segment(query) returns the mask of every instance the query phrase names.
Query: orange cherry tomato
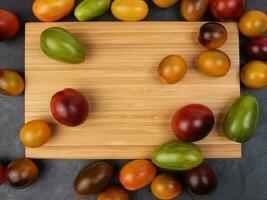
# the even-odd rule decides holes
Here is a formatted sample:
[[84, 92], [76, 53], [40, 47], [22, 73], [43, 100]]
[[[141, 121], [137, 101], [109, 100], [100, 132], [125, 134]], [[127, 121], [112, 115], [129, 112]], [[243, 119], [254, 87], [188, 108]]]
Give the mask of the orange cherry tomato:
[[127, 192], [122, 188], [117, 186], [113, 186], [111, 187], [110, 187], [99, 193], [98, 198], [97, 196], [97, 200], [129, 200], [129, 196]]
[[249, 88], [255, 89], [259, 89], [264, 87], [267, 86], [267, 66], [265, 62], [255, 60], [250, 62], [243, 67], [241, 71], [241, 79], [244, 85]]
[[176, 83], [183, 79], [186, 73], [187, 69], [187, 64], [185, 60], [181, 57], [178, 55], [172, 55], [165, 57], [161, 62], [158, 68], [158, 74], [159, 76], [165, 83], [172, 84]]
[[19, 75], [16, 71], [8, 69], [0, 69], [0, 92], [6, 95], [13, 96], [17, 96], [21, 94], [24, 91], [25, 85], [24, 81], [20, 74]]
[[169, 174], [165, 173], [161, 173], [154, 179], [151, 185], [151, 188], [153, 195], [162, 200], [167, 200], [172, 199], [180, 195], [181, 191], [181, 183], [173, 176]]
[[57, 21], [67, 16], [72, 10], [74, 6], [75, 2], [75, 0], [35, 0], [32, 8], [34, 14], [38, 19], [42, 21], [49, 22]]
[[248, 37], [254, 37], [262, 35], [266, 30], [267, 28], [267, 17], [265, 13], [261, 11], [257, 10], [253, 10], [246, 12], [240, 19], [239, 24], [239, 28], [243, 35], [247, 36]]
[[146, 160], [136, 160], [129, 162], [123, 166], [121, 170], [119, 175], [119, 179], [122, 185], [128, 190], [132, 191], [137, 190], [143, 188], [152, 182], [156, 174], [156, 167], [150, 161]]
[[179, 1], [177, 0], [153, 0], [154, 4], [161, 8], [166, 8], [170, 7], [174, 5]]
[[35, 120], [27, 123], [23, 126], [20, 132], [20, 139], [21, 141], [25, 146], [33, 148], [42, 146], [43, 145], [50, 139], [51, 135], [51, 130], [49, 126], [45, 121], [39, 120]]

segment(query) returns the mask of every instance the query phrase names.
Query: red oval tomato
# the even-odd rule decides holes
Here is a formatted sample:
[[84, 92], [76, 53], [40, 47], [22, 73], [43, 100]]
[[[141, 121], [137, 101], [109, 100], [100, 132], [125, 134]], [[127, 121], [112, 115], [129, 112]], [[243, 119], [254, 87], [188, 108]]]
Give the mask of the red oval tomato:
[[18, 18], [15, 14], [9, 11], [4, 9], [0, 9], [0, 41], [1, 41], [13, 38], [17, 33], [19, 31], [20, 25]]
[[156, 167], [150, 161], [146, 160], [135, 160], [130, 162], [129, 162], [123, 166], [121, 170], [119, 175], [119, 179], [122, 185], [128, 190], [132, 191], [140, 189], [146, 186], [151, 183], [154, 178], [156, 174]]
[[4, 183], [5, 181], [5, 167], [3, 163], [0, 163], [0, 185]]
[[246, 5], [246, 0], [210, 0], [210, 9], [212, 13], [218, 20], [223, 21], [231, 21], [238, 20], [245, 11]]
[[89, 106], [86, 97], [81, 93], [76, 90], [68, 88], [58, 92], [52, 97], [50, 104], [51, 110], [54, 117], [58, 122], [67, 126], [77, 126], [81, 124], [87, 119], [89, 111]]
[[214, 124], [214, 115], [213, 113], [207, 106], [199, 104], [191, 104], [182, 108], [175, 113], [172, 119], [172, 128], [176, 136], [180, 139], [187, 142], [193, 142], [198, 141], [202, 139], [208, 135], [212, 129]]
[[199, 166], [195, 168], [185, 172], [183, 172], [183, 181], [185, 186], [186, 186], [190, 193], [194, 194], [195, 195], [206, 195], [213, 192], [216, 189], [217, 185], [217, 178], [215, 174], [211, 168], [207, 165], [203, 163]]
[[258, 37], [252, 38], [248, 44], [247, 48], [247, 52], [250, 57], [257, 60], [267, 61], [267, 36], [260, 36]]

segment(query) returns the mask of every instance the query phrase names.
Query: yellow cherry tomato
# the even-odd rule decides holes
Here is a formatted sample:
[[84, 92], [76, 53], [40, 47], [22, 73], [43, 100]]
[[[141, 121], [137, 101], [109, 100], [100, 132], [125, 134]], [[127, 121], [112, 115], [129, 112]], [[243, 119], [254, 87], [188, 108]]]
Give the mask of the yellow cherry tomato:
[[6, 95], [13, 96], [17, 96], [21, 94], [24, 90], [25, 84], [23, 79], [20, 74], [19, 75], [16, 71], [7, 69], [1, 69], [0, 72], [0, 92]]
[[246, 87], [254, 89], [259, 89], [264, 87], [267, 86], [267, 66], [265, 62], [255, 60], [248, 63], [242, 68], [241, 73], [241, 78], [242, 82]]
[[148, 7], [147, 3], [143, 0], [114, 0], [112, 4], [111, 9], [113, 16], [120, 20], [125, 21], [138, 21], [142, 20], [147, 16], [149, 8]]
[[161, 8], [166, 8], [170, 7], [174, 5], [179, 1], [177, 0], [153, 0], [154, 4]]
[[204, 73], [210, 76], [214, 77], [218, 77], [225, 76], [228, 72], [229, 71], [231, 66], [231, 62], [229, 58], [226, 54], [221, 51], [217, 50], [206, 50], [200, 55], [197, 61], [197, 68], [201, 70]]
[[243, 35], [247, 36], [248, 37], [254, 37], [262, 35], [266, 30], [267, 28], [267, 18], [264, 12], [262, 12], [257, 10], [253, 10], [245, 13], [240, 19], [239, 24], [239, 28]]
[[74, 6], [75, 2], [75, 0], [35, 0], [32, 8], [34, 14], [38, 19], [42, 21], [49, 22], [57, 21], [67, 16], [72, 10]]
[[49, 126], [46, 121], [40, 120], [35, 120], [27, 123], [23, 126], [20, 132], [20, 139], [21, 141], [25, 146], [33, 148], [42, 146], [43, 145], [50, 139], [51, 135], [51, 130]]

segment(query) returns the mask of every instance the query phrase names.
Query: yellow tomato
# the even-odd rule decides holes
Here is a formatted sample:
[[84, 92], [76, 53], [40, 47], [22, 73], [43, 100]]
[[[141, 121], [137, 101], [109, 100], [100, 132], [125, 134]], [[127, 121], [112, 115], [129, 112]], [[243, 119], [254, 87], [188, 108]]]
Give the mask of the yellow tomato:
[[167, 8], [172, 6], [178, 2], [178, 0], [153, 0], [154, 4], [161, 8]]
[[49, 126], [45, 121], [41, 120], [35, 120], [27, 123], [23, 126], [20, 132], [20, 139], [21, 141], [25, 146], [33, 148], [42, 146], [43, 145], [50, 139], [51, 135], [51, 130]]
[[35, 0], [32, 8], [34, 14], [38, 19], [42, 21], [49, 22], [57, 21], [67, 16], [72, 10], [74, 6], [75, 2], [75, 0]]
[[259, 36], [265, 32], [267, 28], [267, 18], [264, 12], [262, 12], [257, 10], [253, 10], [245, 13], [240, 19], [239, 24], [239, 28], [242, 33], [243, 34], [248, 37], [252, 37]]
[[146, 2], [142, 0], [114, 0], [112, 4], [111, 9], [113, 16], [120, 20], [125, 21], [138, 21], [142, 20], [147, 16], [149, 8]]
[[23, 79], [20, 74], [19, 75], [16, 71], [7, 69], [1, 69], [0, 72], [0, 92], [6, 95], [13, 96], [17, 96], [21, 94], [24, 90], [25, 84]]
[[264, 62], [255, 60], [250, 62], [243, 67], [241, 71], [241, 79], [244, 85], [249, 88], [255, 89], [259, 89], [264, 87], [267, 86], [267, 66]]

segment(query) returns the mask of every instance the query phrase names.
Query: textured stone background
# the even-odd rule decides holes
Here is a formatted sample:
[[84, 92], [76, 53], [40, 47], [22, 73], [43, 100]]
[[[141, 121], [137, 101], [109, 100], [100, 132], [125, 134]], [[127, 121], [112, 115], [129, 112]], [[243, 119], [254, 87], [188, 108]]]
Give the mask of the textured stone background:
[[[219, 180], [219, 185], [214, 195], [198, 198], [202, 200], [267, 200], [267, 125], [266, 121], [267, 115], [267, 88], [257, 91], [249, 90], [242, 88], [242, 93], [251, 93], [255, 94], [260, 102], [261, 110], [261, 114], [257, 130], [254, 138], [249, 142], [243, 146], [243, 159], [205, 160], [213, 168], [217, 175]], [[31, 186], [22, 190], [15, 190], [6, 185], [0, 186], [0, 200], [65, 200], [80, 199], [73, 193], [72, 184], [74, 179], [79, 170], [87, 164], [95, 161], [83, 160], [38, 160], [37, 162], [40, 168], [41, 174], [37, 181]], [[16, 158], [20, 158], [24, 156], [24, 150], [19, 141], [18, 133], [24, 121], [24, 97], [7, 97], [0, 95], [0, 160], [7, 162]], [[18, 36], [14, 39], [10, 41], [0, 43], [0, 68], [11, 68], [17, 70], [23, 74], [24, 70], [24, 29], [22, 28]], [[17, 13], [22, 23], [36, 20], [32, 13], [31, 8], [33, 0], [0, 0], [0, 8], [6, 8]], [[150, 13], [146, 20], [181, 20], [180, 12], [177, 5], [171, 8], [164, 10], [158, 9], [150, 3]], [[136, 200], [153, 200], [155, 199], [150, 192], [149, 187], [145, 189], [131, 194], [131, 199]], [[267, 11], [267, 0], [248, 0], [248, 9], [258, 8]], [[109, 12], [105, 15], [97, 20], [115, 20]], [[195, 199], [184, 192], [178, 199], [183, 200]], [[109, 161], [119, 168], [125, 161]], [[242, 54], [241, 63], [243, 64], [247, 60], [246, 55]], [[70, 16], [64, 21], [74, 21], [74, 16]], [[246, 43], [245, 39], [241, 37], [241, 48]], [[205, 20], [214, 20], [208, 13]], [[93, 197], [88, 199], [93, 200], [97, 198]], [[114, 183], [119, 183], [115, 179]]]

